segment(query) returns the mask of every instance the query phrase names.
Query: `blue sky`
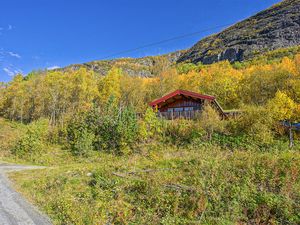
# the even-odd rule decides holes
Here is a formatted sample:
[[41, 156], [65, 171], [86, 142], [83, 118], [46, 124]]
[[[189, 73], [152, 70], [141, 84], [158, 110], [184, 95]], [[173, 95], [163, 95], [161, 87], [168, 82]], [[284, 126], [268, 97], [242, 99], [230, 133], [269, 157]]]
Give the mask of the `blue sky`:
[[[65, 66], [70, 64], [86, 62], [101, 59], [114, 53], [185, 34], [239, 21], [248, 17], [280, 1], [278, 0], [183, 0], [179, 1], [171, 0], [25, 0], [2, 0], [0, 10], [0, 81], [9, 81], [15, 73], [21, 72], [25, 74], [33, 70]], [[190, 37], [147, 48], [134, 52], [123, 54], [116, 57], [137, 57], [161, 54], [190, 47], [200, 39], [210, 34], [218, 32], [222, 28], [218, 28]]]

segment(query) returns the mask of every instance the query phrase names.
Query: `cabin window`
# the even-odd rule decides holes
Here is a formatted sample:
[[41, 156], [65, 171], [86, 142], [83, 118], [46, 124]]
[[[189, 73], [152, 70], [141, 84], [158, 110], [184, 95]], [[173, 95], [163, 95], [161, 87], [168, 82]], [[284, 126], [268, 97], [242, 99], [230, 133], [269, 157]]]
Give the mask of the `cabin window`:
[[192, 107], [185, 107], [185, 111], [193, 111], [195, 109]]
[[184, 111], [184, 108], [174, 108], [175, 113], [176, 112], [179, 112]]

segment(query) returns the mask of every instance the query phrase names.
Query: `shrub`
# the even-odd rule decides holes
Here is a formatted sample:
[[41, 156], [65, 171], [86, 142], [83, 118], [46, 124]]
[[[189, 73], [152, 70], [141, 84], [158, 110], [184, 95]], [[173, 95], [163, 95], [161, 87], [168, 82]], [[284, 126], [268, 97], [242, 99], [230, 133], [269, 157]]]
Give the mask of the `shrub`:
[[162, 120], [158, 118], [154, 111], [150, 108], [148, 108], [145, 113], [144, 118], [139, 121], [140, 123], [139, 130], [139, 134], [142, 140], [147, 141], [152, 140], [152, 139], [161, 137], [162, 134], [163, 122]]
[[12, 149], [12, 154], [13, 154], [19, 158], [24, 159], [28, 159], [32, 161], [34, 161], [35, 157], [41, 155], [44, 151], [45, 153], [47, 135], [48, 127], [48, 120], [41, 119], [28, 125], [27, 125], [25, 134], [17, 141], [15, 145]]
[[118, 107], [111, 99], [101, 110], [96, 108], [80, 115], [69, 124], [67, 130], [68, 142], [70, 145], [72, 152], [78, 155], [83, 155], [94, 149], [97, 150], [102, 150], [119, 154], [128, 152], [138, 138], [138, 127], [136, 115], [132, 108], [128, 107], [122, 108]]
[[120, 150], [124, 152], [126, 148], [128, 151], [129, 149], [136, 141], [138, 137], [138, 125], [137, 121], [136, 114], [132, 108], [131, 107], [127, 107], [120, 111], [120, 113], [116, 119], [117, 121], [117, 131], [119, 138], [119, 139], [115, 141], [118, 142], [117, 146], [120, 146], [119, 149], [117, 147], [116, 150], [120, 151]]
[[199, 124], [205, 131], [207, 135], [208, 140], [212, 140], [212, 136], [215, 131], [219, 131], [219, 132], [224, 130], [224, 123], [216, 110], [212, 108], [209, 104], [204, 105], [204, 109], [201, 113], [198, 122]]
[[183, 119], [177, 119], [179, 120], [167, 121], [164, 127], [164, 136], [167, 141], [169, 141], [174, 144], [187, 144], [193, 142], [197, 137], [198, 139], [201, 135], [202, 136], [203, 131], [200, 126], [195, 125], [194, 121], [190, 121]]
[[72, 144], [72, 151], [74, 155], [78, 155], [85, 156], [89, 155], [90, 152], [94, 149], [93, 145], [94, 141], [94, 134], [88, 131], [88, 129], [82, 129], [81, 131], [77, 132], [76, 131], [77, 136]]
[[186, 74], [190, 72], [191, 71], [195, 71], [199, 70], [198, 71], [201, 69], [202, 65], [202, 64], [197, 65], [192, 63], [185, 63], [177, 65], [177, 70], [179, 74]]
[[272, 116], [270, 113], [270, 111], [263, 107], [259, 106], [253, 107], [255, 106], [248, 106], [243, 113], [239, 118], [237, 122], [238, 124], [238, 132], [247, 134], [248, 135], [255, 141], [256, 141], [262, 144], [269, 144], [273, 142], [274, 134], [273, 130], [274, 121]]
[[90, 154], [88, 153], [93, 150], [94, 138], [94, 136], [85, 120], [86, 114], [82, 113], [78, 115], [68, 124], [67, 131], [67, 135], [68, 143], [70, 147], [71, 151], [74, 155], [86, 156]]
[[122, 108], [118, 107], [113, 101], [109, 101], [105, 107], [101, 111], [97, 119], [97, 127], [95, 128], [96, 144], [98, 149], [101, 149], [109, 152], [113, 152], [119, 154], [129, 150], [132, 144], [137, 140], [138, 136], [138, 128], [136, 115], [132, 108], [128, 107]]
[[217, 134], [217, 133], [213, 135], [213, 142], [217, 144], [217, 145], [221, 147], [232, 151], [232, 150], [236, 149], [251, 150], [255, 149], [256, 146], [252, 139], [245, 135], [236, 135], [236, 136], [224, 134]]

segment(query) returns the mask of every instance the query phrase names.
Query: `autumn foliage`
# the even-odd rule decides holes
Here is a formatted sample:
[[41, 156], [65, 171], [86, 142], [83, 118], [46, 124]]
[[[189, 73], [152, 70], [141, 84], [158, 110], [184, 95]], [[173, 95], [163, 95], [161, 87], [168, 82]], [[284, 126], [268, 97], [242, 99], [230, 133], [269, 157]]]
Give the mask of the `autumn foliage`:
[[[24, 192], [49, 215], [55, 224], [299, 224], [300, 174], [299, 138], [295, 132], [295, 148], [289, 149], [286, 129], [282, 125], [283, 121], [300, 122], [300, 55], [268, 60], [262, 58], [242, 63], [222, 62], [210, 65], [179, 64], [165, 70], [157, 76], [147, 78], [128, 75], [114, 67], [105, 77], [85, 69], [34, 72], [26, 76], [19, 75], [7, 84], [0, 84], [0, 115], [4, 117], [0, 119], [0, 154], [12, 160], [55, 166], [38, 172], [14, 175], [19, 184], [18, 189]], [[193, 121], [181, 119], [171, 121], [163, 120], [148, 106], [148, 102], [176, 89], [184, 89], [215, 96], [225, 110], [234, 109], [240, 113], [234, 118], [223, 119], [207, 104], [202, 113]]]
[[[1, 85], [0, 94], [0, 115], [8, 119], [28, 123], [44, 118], [49, 119], [51, 126], [65, 130], [73, 119], [80, 114], [88, 114], [95, 109], [102, 112], [102, 117], [110, 121], [119, 120], [122, 111], [121, 109], [134, 111], [140, 115], [144, 115], [136, 125], [139, 130], [139, 140], [147, 142], [155, 136], [167, 135], [162, 130], [169, 130], [160, 125], [147, 110], [149, 102], [169, 92], [179, 89], [184, 89], [215, 96], [224, 109], [238, 109], [244, 112], [236, 121], [234, 126], [223, 124], [219, 126], [217, 118], [211, 118], [212, 113], [202, 114], [206, 121], [211, 121], [210, 125], [204, 122], [200, 127], [207, 132], [210, 140], [215, 130], [223, 131], [227, 134], [246, 134], [255, 138], [264, 143], [268, 143], [273, 140], [275, 136], [281, 133], [278, 128], [278, 122], [287, 120], [294, 122], [299, 121], [300, 85], [300, 55], [267, 61], [263, 60], [255, 60], [242, 63], [236, 63], [232, 64], [226, 61], [217, 63], [211, 65], [179, 64], [165, 70], [155, 77], [147, 77], [129, 76], [117, 68], [113, 68], [106, 76], [101, 76], [83, 68], [76, 70], [61, 70], [33, 72], [27, 76], [17, 75], [11, 82]], [[114, 99], [117, 114], [114, 119], [112, 114], [105, 110], [110, 98]], [[82, 138], [87, 138], [87, 146], [91, 146], [93, 141], [91, 138], [98, 135], [85, 130], [79, 142], [83, 143]], [[107, 138], [111, 140], [115, 135]], [[104, 133], [110, 133], [107, 129]]]

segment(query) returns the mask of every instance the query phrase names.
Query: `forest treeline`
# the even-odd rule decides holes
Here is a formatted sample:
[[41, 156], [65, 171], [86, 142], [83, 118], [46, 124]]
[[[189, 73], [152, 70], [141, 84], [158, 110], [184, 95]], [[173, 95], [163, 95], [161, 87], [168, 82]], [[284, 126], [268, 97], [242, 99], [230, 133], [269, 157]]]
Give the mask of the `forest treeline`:
[[[66, 141], [76, 154], [80, 154], [89, 150], [114, 149], [118, 152], [130, 148], [131, 144], [151, 139], [155, 136], [165, 140], [168, 135], [178, 140], [183, 140], [179, 136], [188, 141], [203, 131], [210, 140], [215, 130], [226, 136], [241, 136], [246, 135], [256, 139], [260, 143], [269, 143], [276, 137], [282, 136], [285, 131], [278, 121], [298, 122], [300, 115], [300, 53], [291, 56], [266, 60], [267, 57], [255, 59], [249, 62], [232, 64], [226, 61], [217, 63], [211, 65], [179, 64], [165, 70], [157, 76], [149, 78], [130, 76], [123, 73], [121, 69], [114, 68], [105, 76], [100, 76], [89, 70], [82, 68], [78, 70], [61, 70], [33, 72], [26, 76], [16, 75], [11, 82], [2, 85], [0, 89], [0, 116], [27, 124], [42, 119], [48, 119], [52, 127], [58, 130], [52, 140]], [[239, 118], [221, 123], [208, 106], [199, 122], [193, 123], [180, 122], [176, 125], [159, 120], [148, 106], [149, 102], [177, 89], [183, 89], [215, 96], [224, 109], [239, 109], [243, 112]], [[24, 143], [20, 145], [15, 152], [24, 152]], [[136, 115], [138, 113], [145, 115], [138, 119]], [[27, 148], [36, 149], [32, 145]], [[41, 136], [37, 134], [33, 138]]]
[[136, 112], [145, 112], [149, 102], [177, 89], [183, 89], [215, 96], [224, 109], [241, 109], [246, 105], [264, 105], [271, 99], [275, 97], [277, 91], [283, 92], [296, 103], [300, 104], [300, 53], [292, 58], [285, 57], [281, 60], [267, 63], [254, 61], [254, 64], [244, 63], [231, 64], [225, 61], [207, 66], [190, 64], [181, 64], [166, 70], [156, 77], [152, 78], [135, 77], [124, 74], [120, 69], [114, 68], [105, 76], [99, 76], [93, 72], [82, 68], [78, 70], [33, 72], [26, 76], [16, 75], [11, 82], [2, 85], [0, 89], [0, 113], [3, 117], [28, 123], [42, 117], [50, 118], [55, 125], [67, 115], [89, 109], [96, 105], [100, 106], [106, 103], [110, 96], [114, 96], [121, 106], [132, 106]]

